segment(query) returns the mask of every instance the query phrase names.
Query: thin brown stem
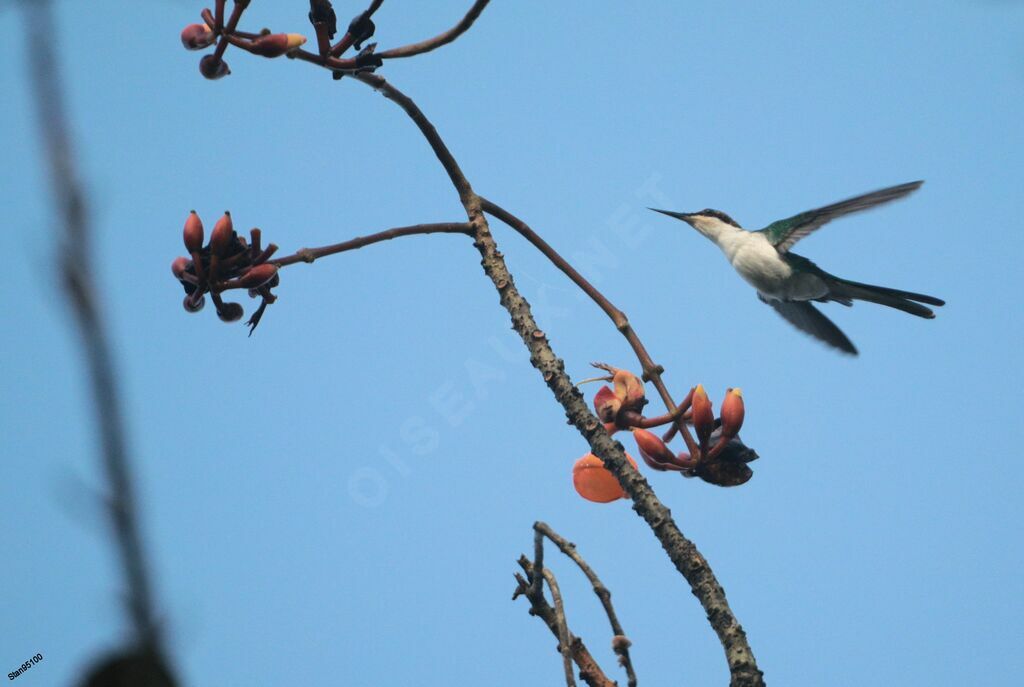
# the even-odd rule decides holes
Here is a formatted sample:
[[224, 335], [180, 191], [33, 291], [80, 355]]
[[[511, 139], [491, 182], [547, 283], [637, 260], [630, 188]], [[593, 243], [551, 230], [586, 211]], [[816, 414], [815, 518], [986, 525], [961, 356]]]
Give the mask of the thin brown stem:
[[637, 679], [629, 655], [629, 642], [619, 621], [611, 601], [611, 593], [600, 580], [596, 573], [577, 551], [576, 546], [554, 531], [548, 524], [538, 521], [533, 525], [538, 537], [542, 536], [547, 538], [555, 544], [561, 552], [575, 562], [590, 582], [605, 611], [615, 638], [613, 642], [613, 648], [620, 660], [627, 674], [629, 687], [636, 687]]
[[475, 227], [481, 222], [486, 223], [480, 208], [480, 199], [473, 191], [469, 182], [455, 159], [434, 126], [412, 100], [382, 77], [376, 74], [363, 73], [355, 75], [356, 79], [370, 86], [401, 107], [418, 127], [447, 173], [457, 192], [471, 222]]
[[454, 27], [432, 38], [416, 43], [390, 49], [377, 53], [379, 57], [386, 59], [404, 58], [422, 54], [451, 43], [468, 30], [488, 5], [489, 0], [476, 0], [467, 13]]
[[235, 31], [242, 15], [250, 2], [236, 0], [229, 18], [223, 29], [223, 33], [220, 38], [213, 54], [216, 59], [221, 59], [230, 41], [230, 37]]
[[355, 59], [340, 58], [327, 56], [325, 57], [300, 48], [287, 52], [287, 57], [304, 61], [332, 70], [345, 71], [350, 72], [359, 68]]
[[[210, 10], [207, 8], [201, 11], [201, 17], [209, 28], [218, 34], [220, 30], [216, 28], [216, 19]], [[252, 33], [239, 30], [237, 28], [233, 31], [233, 35], [250, 40], [254, 40], [260, 36], [260, 34]]]
[[328, 28], [323, 22], [316, 22], [314, 25], [314, 29], [316, 37], [318, 53], [325, 58], [329, 56], [331, 48], [330, 41], [328, 35]]
[[433, 224], [423, 224], [390, 229], [365, 236], [353, 238], [343, 242], [317, 248], [305, 248], [298, 250], [295, 254], [270, 261], [279, 267], [283, 267], [298, 263], [311, 263], [320, 258], [331, 255], [361, 248], [368, 245], [407, 236], [437, 233], [455, 233], [467, 235], [472, 235], [472, 227], [466, 223], [437, 223]]

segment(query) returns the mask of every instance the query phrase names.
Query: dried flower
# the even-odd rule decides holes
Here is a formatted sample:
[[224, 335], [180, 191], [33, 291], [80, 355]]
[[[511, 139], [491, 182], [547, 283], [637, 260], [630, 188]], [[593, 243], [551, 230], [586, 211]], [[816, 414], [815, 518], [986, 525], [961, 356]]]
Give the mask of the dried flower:
[[205, 305], [205, 296], [200, 295], [198, 299], [193, 299], [193, 295], [187, 295], [184, 299], [183, 306], [187, 313], [196, 313], [202, 310]]
[[[745, 445], [738, 435], [729, 439], [726, 445], [718, 454], [716, 458], [717, 461], [731, 462], [739, 462], [748, 463], [758, 459], [759, 455], [755, 450]], [[710, 437], [709, 441], [712, 446], [716, 445], [722, 434], [722, 430], [720, 421], [716, 421], [716, 428]]]
[[639, 412], [647, 404], [642, 380], [627, 370], [618, 369], [613, 374], [613, 382], [615, 394], [622, 402], [622, 409]]
[[744, 485], [752, 476], [752, 471], [745, 463], [719, 460], [701, 463], [697, 468], [697, 475], [706, 482], [725, 487]]
[[329, 39], [333, 39], [337, 31], [337, 21], [336, 14], [329, 0], [310, 0], [310, 11], [308, 15], [310, 22], [314, 24], [320, 23], [325, 25]]
[[239, 303], [231, 302], [222, 302], [218, 308], [217, 313], [218, 317], [223, 321], [228, 323], [240, 320], [244, 314], [244, 309]]
[[231, 73], [226, 62], [212, 54], [208, 54], [201, 58], [199, 65], [200, 72], [206, 78], [212, 80], [219, 79]]

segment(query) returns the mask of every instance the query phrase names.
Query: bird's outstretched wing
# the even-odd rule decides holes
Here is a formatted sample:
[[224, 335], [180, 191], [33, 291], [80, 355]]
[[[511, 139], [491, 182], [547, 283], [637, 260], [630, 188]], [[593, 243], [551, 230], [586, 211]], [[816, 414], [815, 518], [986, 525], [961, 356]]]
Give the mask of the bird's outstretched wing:
[[840, 216], [865, 210], [906, 196], [919, 188], [924, 181], [915, 181], [879, 190], [799, 214], [773, 223], [761, 230], [771, 244], [781, 253], [785, 253], [797, 242], [828, 222]]
[[758, 292], [760, 300], [772, 306], [783, 318], [802, 331], [818, 339], [843, 352], [854, 356], [858, 354], [857, 349], [840, 329], [811, 303], [806, 301], [780, 301], [767, 298]]

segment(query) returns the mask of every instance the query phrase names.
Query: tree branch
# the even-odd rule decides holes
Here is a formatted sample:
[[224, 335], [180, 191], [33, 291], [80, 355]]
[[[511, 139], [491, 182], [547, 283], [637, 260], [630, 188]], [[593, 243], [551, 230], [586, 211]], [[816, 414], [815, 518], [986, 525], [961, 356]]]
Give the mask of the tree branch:
[[559, 586], [553, 573], [549, 570], [536, 565], [534, 570], [540, 569], [543, 573], [543, 578], [548, 584], [551, 591], [554, 608], [554, 613], [559, 642], [559, 651], [563, 657], [563, 665], [567, 687], [576, 687], [572, 666], [573, 662], [571, 650], [572, 635], [569, 631]]
[[[559, 639], [560, 651], [562, 646], [561, 633], [556, 611], [547, 601], [540, 586], [535, 591], [536, 583], [542, 584], [545, 578], [540, 572], [544, 568], [535, 566], [526, 556], [521, 556], [518, 562], [526, 574], [526, 578], [516, 573], [517, 587], [513, 595], [513, 601], [522, 594], [531, 603], [530, 614], [539, 618], [544, 622], [555, 637]], [[608, 678], [580, 638], [572, 635], [569, 645], [569, 653], [579, 669], [581, 678], [591, 687], [615, 687], [615, 682]]]
[[[509, 313], [513, 327], [529, 351], [531, 362], [540, 373], [569, 419], [608, 469], [614, 474], [633, 503], [633, 508], [647, 523], [703, 607], [725, 651], [733, 687], [763, 686], [763, 680], [742, 628], [730, 609], [724, 593], [707, 562], [692, 543], [683, 536], [668, 510], [658, 499], [644, 477], [627, 462], [622, 446], [611, 438], [604, 426], [591, 412], [588, 405], [565, 371], [563, 361], [557, 357], [534, 318], [529, 304], [518, 290], [493, 237], [483, 210], [484, 201], [477, 195], [433, 125], [411, 99], [379, 75], [357, 70], [352, 77], [377, 90], [401, 107], [420, 130], [448, 175], [466, 212], [483, 269], [498, 291], [501, 304]], [[451, 30], [429, 41], [402, 49], [390, 57], [413, 55], [451, 42], [468, 28], [486, 5], [486, 1], [478, 0], [463, 20]], [[655, 386], [671, 414], [676, 407], [660, 376], [663, 370], [647, 357], [641, 359], [645, 374]], [[345, 69], [319, 56], [299, 49], [289, 52], [289, 56], [336, 69]], [[621, 312], [615, 309], [623, 317], [616, 324], [638, 352], [646, 352]], [[694, 453], [691, 439], [681, 421], [676, 423], [688, 439], [688, 448]], [[502, 209], [490, 204], [496, 212]], [[544, 243], [552, 254], [558, 255]]]
[[378, 57], [385, 59], [405, 58], [428, 52], [452, 42], [468, 30], [488, 5], [489, 0], [476, 0], [465, 16], [452, 28], [430, 39], [408, 45], [390, 49], [377, 53]]
[[691, 590], [701, 603], [725, 651], [733, 687], [763, 686], [763, 678], [742, 628], [729, 607], [723, 590], [706, 560], [678, 528], [669, 511], [659, 500], [644, 477], [627, 462], [622, 446], [609, 435], [600, 421], [591, 412], [582, 395], [565, 372], [563, 361], [557, 357], [534, 318], [529, 304], [519, 292], [491, 233], [482, 209], [482, 200], [476, 194], [434, 126], [410, 98], [377, 74], [357, 74], [355, 78], [375, 88], [401, 107], [421, 131], [451, 179], [474, 229], [474, 245], [482, 256], [481, 265], [499, 293], [501, 305], [509, 312], [513, 326], [530, 352], [531, 361], [564, 409], [569, 420], [578, 429], [593, 451], [616, 477], [633, 502], [633, 508], [647, 522], [677, 569], [689, 583]]
[[562, 553], [575, 562], [590, 582], [604, 609], [608, 618], [614, 635], [613, 640], [613, 649], [620, 658], [621, 663], [627, 674], [629, 687], [636, 687], [637, 679], [631, 661], [629, 653], [629, 642], [618, 619], [611, 601], [611, 593], [603, 584], [597, 575], [576, 549], [575, 545], [559, 535], [546, 523], [537, 521], [534, 526], [536, 540], [535, 549], [545, 536], [556, 545]]
[[311, 263], [320, 258], [331, 255], [361, 248], [368, 245], [401, 237], [421, 234], [444, 233], [457, 233], [467, 235], [472, 235], [472, 227], [467, 223], [437, 223], [433, 224], [423, 224], [390, 229], [366, 236], [353, 238], [339, 243], [317, 248], [305, 248], [298, 250], [295, 254], [270, 261], [280, 267], [302, 262]]

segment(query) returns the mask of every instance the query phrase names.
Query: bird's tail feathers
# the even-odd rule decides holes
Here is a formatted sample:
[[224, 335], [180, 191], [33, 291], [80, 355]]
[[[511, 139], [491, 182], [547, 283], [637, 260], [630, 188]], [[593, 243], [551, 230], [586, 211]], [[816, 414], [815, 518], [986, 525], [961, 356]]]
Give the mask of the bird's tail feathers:
[[846, 299], [854, 299], [872, 302], [894, 308], [924, 318], [931, 319], [936, 316], [932, 310], [918, 303], [924, 303], [935, 306], [941, 306], [945, 304], [943, 300], [927, 295], [840, 279], [836, 279], [832, 286], [830, 295], [837, 300]]

